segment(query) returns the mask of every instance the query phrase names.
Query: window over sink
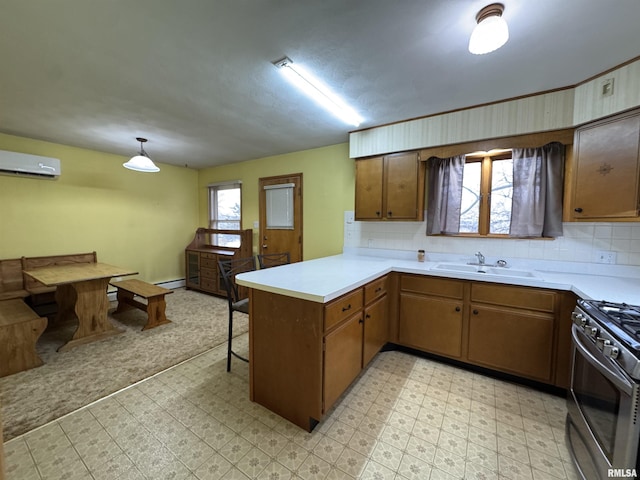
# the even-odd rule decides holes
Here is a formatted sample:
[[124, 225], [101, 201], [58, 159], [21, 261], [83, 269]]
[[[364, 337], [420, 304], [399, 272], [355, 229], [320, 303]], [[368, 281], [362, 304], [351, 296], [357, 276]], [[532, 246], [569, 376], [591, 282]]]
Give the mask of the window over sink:
[[554, 142], [537, 148], [496, 149], [489, 151], [475, 152], [447, 158], [430, 157], [428, 161], [428, 188], [427, 235], [487, 236], [525, 238], [562, 236], [562, 196], [564, 180], [564, 145]]

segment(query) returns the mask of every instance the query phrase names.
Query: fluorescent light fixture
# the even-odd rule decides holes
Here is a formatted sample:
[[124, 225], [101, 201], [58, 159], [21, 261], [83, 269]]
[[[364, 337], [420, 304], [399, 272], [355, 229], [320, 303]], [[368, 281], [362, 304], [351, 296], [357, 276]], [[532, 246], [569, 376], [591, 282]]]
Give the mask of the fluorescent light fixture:
[[159, 167], [157, 167], [149, 157], [143, 148], [143, 143], [147, 142], [147, 139], [139, 137], [135, 139], [140, 142], [140, 150], [139, 155], [134, 156], [127, 162], [123, 164], [124, 167], [131, 170], [148, 173], [151, 173], [160, 171]]
[[485, 54], [494, 51], [504, 45], [507, 41], [509, 37], [508, 25], [502, 17], [504, 9], [504, 5], [496, 3], [487, 6], [480, 10], [476, 17], [477, 24], [474, 29], [470, 37], [468, 49], [473, 54]]
[[294, 65], [291, 59], [285, 57], [273, 63], [276, 67], [280, 68], [283, 74], [298, 88], [336, 116], [346, 123], [358, 127], [364, 120], [348, 105], [325, 85], [311, 74], [299, 65]]

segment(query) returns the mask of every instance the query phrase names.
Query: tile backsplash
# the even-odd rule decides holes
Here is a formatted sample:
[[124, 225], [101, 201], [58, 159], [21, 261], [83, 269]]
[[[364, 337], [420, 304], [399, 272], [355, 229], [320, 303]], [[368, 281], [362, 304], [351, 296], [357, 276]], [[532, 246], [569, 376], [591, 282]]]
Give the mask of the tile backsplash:
[[615, 252], [615, 264], [640, 266], [640, 223], [563, 223], [564, 236], [547, 240], [444, 237], [426, 236], [426, 222], [365, 222], [353, 221], [353, 211], [346, 211], [345, 215], [344, 234], [344, 247], [352, 247], [412, 251], [420, 249], [430, 252], [473, 256], [476, 251], [481, 250], [485, 256], [505, 258], [518, 258], [600, 263], [598, 258], [604, 253]]

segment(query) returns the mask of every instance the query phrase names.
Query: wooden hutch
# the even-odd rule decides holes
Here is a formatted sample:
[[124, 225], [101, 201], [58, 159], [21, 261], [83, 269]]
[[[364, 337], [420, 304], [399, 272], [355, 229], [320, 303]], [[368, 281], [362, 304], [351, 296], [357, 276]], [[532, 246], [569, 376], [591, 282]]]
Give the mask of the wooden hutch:
[[218, 269], [217, 259], [226, 259], [250, 257], [253, 255], [252, 239], [253, 235], [252, 229], [240, 230], [222, 230], [202, 228], [197, 228], [193, 241], [185, 248], [185, 264], [186, 286], [188, 288], [226, 297], [226, 291]]

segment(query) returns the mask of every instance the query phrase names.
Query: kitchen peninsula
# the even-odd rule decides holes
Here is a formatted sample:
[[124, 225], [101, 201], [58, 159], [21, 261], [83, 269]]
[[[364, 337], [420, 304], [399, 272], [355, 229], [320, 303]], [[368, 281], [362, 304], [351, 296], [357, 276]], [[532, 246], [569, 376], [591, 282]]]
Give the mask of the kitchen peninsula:
[[[587, 264], [538, 261], [530, 275], [518, 275], [516, 270], [504, 270], [504, 275], [480, 275], [474, 272], [445, 270], [438, 261], [419, 262], [411, 258], [343, 254], [239, 275], [236, 282], [250, 288], [249, 356], [250, 360], [250, 398], [310, 432], [384, 344], [388, 342], [560, 388], [566, 388], [568, 379], [571, 312], [578, 297], [640, 304], [640, 274], [636, 268], [611, 270], [611, 276], [591, 275]], [[518, 265], [518, 272], [526, 272], [525, 267]], [[487, 335], [491, 331], [497, 331], [499, 335]]]

